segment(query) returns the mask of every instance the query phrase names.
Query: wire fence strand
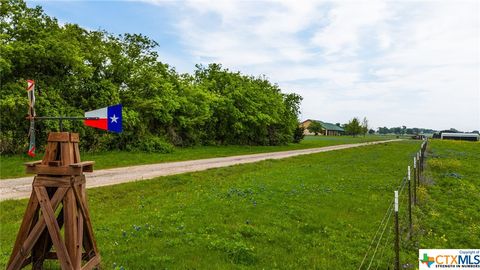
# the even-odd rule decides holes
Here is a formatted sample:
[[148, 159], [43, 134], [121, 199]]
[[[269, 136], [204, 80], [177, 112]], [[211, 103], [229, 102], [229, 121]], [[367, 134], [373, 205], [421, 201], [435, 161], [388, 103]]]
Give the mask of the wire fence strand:
[[[394, 211], [393, 207], [394, 205], [394, 200], [392, 199], [376, 231], [371, 240], [367, 250], [357, 270], [362, 270], [362, 267], [366, 266], [365, 270], [369, 270], [375, 264], [374, 269], [379, 269], [384, 261], [388, 265], [391, 258], [384, 258], [384, 254], [388, 249], [388, 247], [391, 243], [391, 236], [393, 236], [393, 230], [391, 227], [384, 239], [384, 235], [386, 231], [389, 226], [390, 220]], [[398, 196], [401, 196], [399, 204], [400, 209], [407, 209], [403, 206], [408, 196], [412, 196], [405, 192], [408, 180], [408, 173], [407, 172], [399, 182], [397, 186]], [[420, 158], [419, 162], [424, 163], [424, 156], [423, 152], [426, 147], [427, 142], [423, 142], [421, 147], [421, 151]], [[377, 254], [380, 255], [374, 264]], [[369, 262], [367, 267], [366, 264], [367, 260]], [[416, 189], [416, 186], [412, 187]], [[376, 247], [373, 249], [374, 245]], [[423, 166], [421, 169], [423, 170]]]
[[383, 226], [385, 222], [385, 219], [391, 210], [393, 206], [393, 199], [384, 215], [380, 224], [374, 236], [364, 257], [358, 269], [360, 270], [362, 267], [370, 251], [373, 246], [378, 234]]
[[386, 229], [388, 226], [388, 220], [389, 222], [391, 215], [392, 217], [393, 210], [393, 208], [390, 212], [386, 222], [381, 235], [377, 244], [375, 248], [374, 254], [372, 256], [369, 264], [367, 270], [369, 270], [371, 266], [376, 254], [380, 243], [382, 238], [383, 238], [383, 234], [384, 234]]

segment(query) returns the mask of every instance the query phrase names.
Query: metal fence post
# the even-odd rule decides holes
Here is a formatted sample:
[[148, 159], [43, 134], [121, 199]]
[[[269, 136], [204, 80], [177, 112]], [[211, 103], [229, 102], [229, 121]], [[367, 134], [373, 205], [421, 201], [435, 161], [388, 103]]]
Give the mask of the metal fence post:
[[400, 270], [399, 248], [399, 230], [398, 211], [399, 207], [398, 202], [398, 191], [394, 191], [394, 202], [395, 220], [395, 247], [394, 245], [395, 251], [395, 262], [394, 269], [396, 270]]
[[408, 209], [409, 211], [409, 220], [410, 236], [413, 232], [412, 215], [412, 204], [411, 187], [411, 181], [410, 166], [408, 166], [408, 187], [409, 205]]
[[420, 167], [419, 169], [420, 165], [420, 156], [419, 152], [417, 152], [417, 156], [416, 156], [417, 158], [416, 169], [417, 185], [420, 186]]
[[417, 156], [414, 156], [413, 159], [413, 183], [416, 187], [417, 185]]

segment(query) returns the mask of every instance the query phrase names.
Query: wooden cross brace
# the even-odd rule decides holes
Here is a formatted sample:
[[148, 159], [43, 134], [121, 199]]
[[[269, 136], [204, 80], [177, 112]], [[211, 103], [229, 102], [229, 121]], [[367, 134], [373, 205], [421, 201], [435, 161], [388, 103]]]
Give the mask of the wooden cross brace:
[[[53, 177], [34, 177], [33, 189], [8, 265], [8, 270], [20, 269], [29, 264], [33, 263], [33, 269], [41, 269], [45, 259], [58, 259], [62, 269], [92, 269], [99, 265], [100, 259], [95, 242], [89, 213], [84, 194], [85, 176], [70, 177], [70, 182], [66, 176], [55, 183]], [[60, 232], [62, 225], [64, 229], [64, 241]], [[88, 261], [85, 265], [81, 265], [82, 260]], [[55, 252], [49, 252], [53, 245]], [[61, 202], [63, 207], [58, 209]], [[54, 214], [59, 210], [56, 218]]]

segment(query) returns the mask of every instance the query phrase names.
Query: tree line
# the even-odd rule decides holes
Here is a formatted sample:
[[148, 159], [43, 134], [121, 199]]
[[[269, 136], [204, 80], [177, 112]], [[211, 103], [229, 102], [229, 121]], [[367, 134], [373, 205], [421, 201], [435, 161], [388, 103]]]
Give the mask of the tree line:
[[[409, 128], [405, 126], [388, 128], [386, 127], [379, 127], [376, 131], [370, 127], [368, 123], [368, 120], [365, 116], [361, 122], [357, 116], [348, 121], [350, 122], [344, 124], [336, 123], [337, 126], [342, 127], [345, 131], [344, 135], [350, 135], [355, 136], [359, 135], [374, 134], [376, 133], [384, 135], [386, 134], [407, 135], [430, 134], [436, 133], [437, 131], [432, 129], [420, 128]], [[323, 131], [323, 127], [319, 122], [313, 121], [307, 129], [312, 133], [317, 135]], [[461, 132], [453, 128], [449, 130], [444, 130], [444, 132]], [[474, 133], [478, 133], [478, 131], [471, 131]]]
[[[0, 108], [1, 112], [0, 131], [0, 153], [17, 153], [26, 150], [28, 123], [25, 118], [27, 112], [26, 79], [34, 79], [37, 83], [36, 111], [38, 116], [81, 116], [86, 111], [119, 103], [123, 103], [123, 134], [112, 134], [84, 127], [80, 122], [64, 122], [65, 129], [81, 133], [83, 150], [133, 150], [169, 152], [173, 146], [238, 144], [247, 145], [278, 145], [301, 140], [298, 130], [299, 105], [302, 99], [298, 94], [284, 94], [279, 87], [264, 76], [254, 77], [231, 71], [219, 64], [196, 65], [193, 74], [181, 74], [172, 67], [160, 61], [156, 49], [159, 44], [146, 36], [138, 34], [113, 35], [104, 31], [89, 31], [75, 24], [60, 24], [56, 19], [45, 14], [41, 7], [29, 8], [23, 0], [5, 0], [0, 7]], [[37, 147], [45, 143], [47, 130], [58, 130], [58, 123], [53, 121], [41, 121], [36, 125]]]
[[390, 128], [384, 127], [379, 127], [377, 131], [380, 134], [390, 134], [403, 135], [408, 134], [406, 135], [426, 134], [432, 134], [436, 132], [436, 130], [423, 128], [409, 128], [405, 126], [400, 126], [402, 127], [394, 127]]

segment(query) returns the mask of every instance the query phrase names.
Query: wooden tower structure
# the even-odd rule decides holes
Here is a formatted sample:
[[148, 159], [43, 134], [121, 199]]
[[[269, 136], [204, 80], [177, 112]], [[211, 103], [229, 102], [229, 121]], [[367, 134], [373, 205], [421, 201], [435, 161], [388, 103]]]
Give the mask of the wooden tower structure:
[[[100, 259], [95, 240], [85, 193], [85, 177], [84, 172], [92, 172], [94, 161], [81, 162], [79, 148], [79, 133], [61, 132], [50, 132], [48, 136], [48, 142], [43, 160], [25, 164], [27, 173], [35, 173], [32, 188], [32, 192], [13, 249], [12, 253], [7, 265], [7, 270], [20, 269], [31, 264], [33, 269], [43, 269], [44, 260], [58, 260], [62, 270], [73, 269], [92, 269], [99, 266]], [[63, 226], [63, 238], [61, 231]]]

